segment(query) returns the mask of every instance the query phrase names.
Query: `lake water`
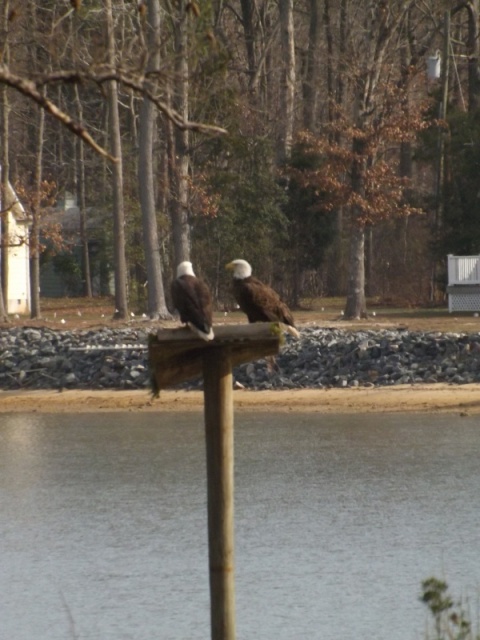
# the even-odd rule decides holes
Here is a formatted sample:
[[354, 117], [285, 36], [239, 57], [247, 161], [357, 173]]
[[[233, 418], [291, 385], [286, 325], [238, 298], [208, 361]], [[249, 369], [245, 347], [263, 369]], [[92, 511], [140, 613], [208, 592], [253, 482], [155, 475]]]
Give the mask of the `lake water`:
[[[447, 580], [455, 597], [469, 596], [476, 618], [480, 581], [480, 430], [478, 418], [418, 415], [325, 416], [310, 414], [237, 414], [235, 429], [235, 457], [236, 599], [238, 640], [413, 640], [425, 637], [426, 610], [419, 600], [421, 580], [434, 575]], [[203, 417], [199, 415], [117, 413], [72, 415], [2, 415], [0, 427], [0, 638], [7, 640], [206, 640], [210, 636]]]

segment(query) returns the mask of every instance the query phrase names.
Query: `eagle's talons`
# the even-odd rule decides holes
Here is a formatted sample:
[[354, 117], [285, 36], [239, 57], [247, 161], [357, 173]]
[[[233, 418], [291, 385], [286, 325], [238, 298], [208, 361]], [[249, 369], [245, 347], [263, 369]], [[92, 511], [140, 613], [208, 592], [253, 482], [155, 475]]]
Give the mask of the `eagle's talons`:
[[277, 336], [282, 337], [283, 335], [282, 327], [281, 323], [275, 322], [274, 322], [270, 324], [270, 330], [271, 334]]

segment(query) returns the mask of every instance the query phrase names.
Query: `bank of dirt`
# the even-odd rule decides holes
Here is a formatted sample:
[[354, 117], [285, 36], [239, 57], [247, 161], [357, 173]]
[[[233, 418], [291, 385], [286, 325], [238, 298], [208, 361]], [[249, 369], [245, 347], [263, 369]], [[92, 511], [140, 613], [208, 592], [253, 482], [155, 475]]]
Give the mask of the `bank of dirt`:
[[[233, 394], [235, 411], [263, 412], [268, 411], [313, 412], [321, 414], [338, 413], [350, 414], [361, 413], [448, 413], [464, 415], [480, 415], [480, 385], [447, 385], [443, 384], [423, 385], [417, 384], [373, 388], [272, 391], [235, 390]], [[154, 399], [148, 391], [110, 391], [66, 390], [61, 392], [55, 391], [0, 391], [0, 413], [31, 413], [64, 413], [129, 411], [136, 412], [157, 412], [186, 411], [203, 412], [203, 393], [198, 391], [162, 391], [160, 397]]]

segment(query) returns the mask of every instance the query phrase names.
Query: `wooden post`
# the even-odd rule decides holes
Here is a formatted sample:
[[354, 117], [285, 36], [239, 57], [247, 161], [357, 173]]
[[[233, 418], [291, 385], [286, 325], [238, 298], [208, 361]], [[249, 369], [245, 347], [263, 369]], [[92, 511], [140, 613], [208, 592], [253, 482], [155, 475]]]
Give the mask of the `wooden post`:
[[205, 431], [206, 435], [208, 510], [209, 571], [210, 577], [211, 621], [211, 640], [235, 640], [234, 557], [234, 455], [232, 370], [229, 347], [218, 347], [206, 351], [203, 358]]
[[235, 640], [234, 557], [234, 487], [233, 384], [232, 367], [242, 363], [278, 353], [281, 340], [281, 326], [276, 323], [258, 323], [249, 325], [215, 327], [215, 339], [208, 342], [202, 340], [188, 329], [164, 329], [149, 338], [149, 354], [154, 394], [165, 388], [203, 374], [204, 384], [204, 408], [207, 467], [209, 567], [211, 611], [211, 640]]

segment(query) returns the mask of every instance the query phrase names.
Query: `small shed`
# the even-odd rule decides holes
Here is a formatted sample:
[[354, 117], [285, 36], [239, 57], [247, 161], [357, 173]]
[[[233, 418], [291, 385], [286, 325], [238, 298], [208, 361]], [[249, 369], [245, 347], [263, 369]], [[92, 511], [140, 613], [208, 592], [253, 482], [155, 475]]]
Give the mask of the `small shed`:
[[448, 284], [447, 288], [448, 298], [449, 312], [462, 311], [480, 311], [480, 255], [466, 256], [462, 256], [448, 255]]
[[8, 182], [8, 191], [1, 206], [2, 210], [9, 209], [4, 215], [8, 217], [6, 227], [8, 231], [8, 237], [6, 250], [8, 254], [8, 288], [5, 302], [7, 313], [11, 314], [16, 313], [26, 314], [30, 312], [30, 276], [29, 253], [29, 220], [24, 208], [11, 184]]

